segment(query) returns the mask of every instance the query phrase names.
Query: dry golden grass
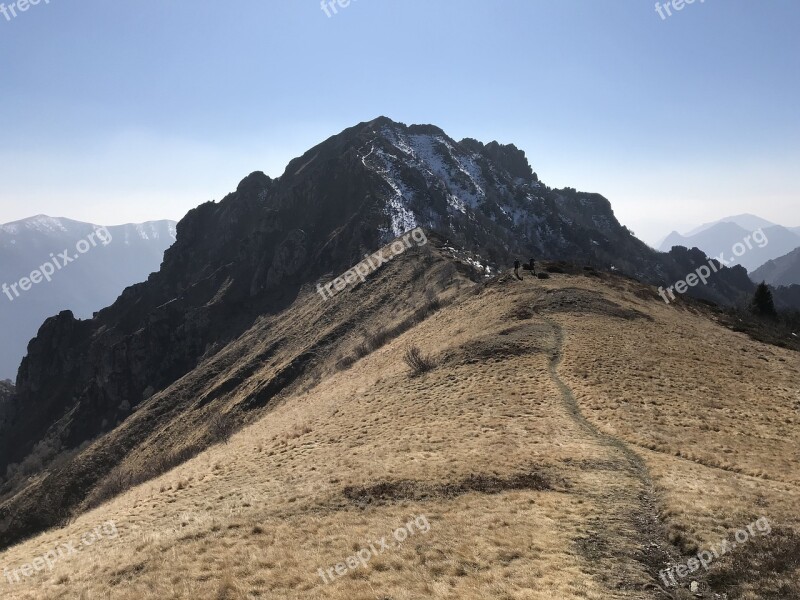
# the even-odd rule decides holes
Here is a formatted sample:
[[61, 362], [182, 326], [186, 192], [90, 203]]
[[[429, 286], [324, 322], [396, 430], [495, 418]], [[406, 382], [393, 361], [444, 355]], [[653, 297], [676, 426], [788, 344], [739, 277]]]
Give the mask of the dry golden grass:
[[[57, 599], [224, 598], [439, 599], [584, 599], [663, 598], [654, 575], [674, 554], [669, 535], [684, 546], [715, 541], [730, 527], [741, 527], [762, 513], [779, 525], [796, 528], [799, 484], [797, 412], [789, 409], [792, 392], [800, 389], [796, 355], [748, 340], [691, 313], [637, 298], [621, 283], [618, 289], [591, 278], [557, 275], [546, 281], [499, 279], [479, 293], [462, 292], [457, 301], [343, 371], [329, 373], [314, 385], [287, 397], [253, 425], [170, 472], [133, 489], [70, 523], [0, 553], [0, 565], [13, 569], [109, 520], [116, 522], [120, 537], [102, 541], [13, 586], [0, 579], [0, 597]], [[326, 586], [316, 571], [334, 566], [419, 515], [425, 515], [431, 526]], [[413, 344], [435, 361], [434, 370], [412, 377], [402, 355]], [[573, 392], [584, 421], [549, 370], [560, 351], [559, 330], [563, 331], [563, 361], [556, 371]], [[620, 313], [597, 299], [601, 295], [629, 311]], [[654, 320], [631, 317], [633, 308]], [[663, 517], [670, 529], [660, 529], [658, 517]]]
[[[645, 460], [662, 497], [664, 521], [669, 525], [671, 541], [688, 553], [711, 547], [763, 515], [776, 528], [784, 528], [789, 532], [800, 532], [800, 413], [796, 404], [800, 391], [800, 363], [797, 353], [756, 342], [744, 335], [723, 329], [699, 314], [658, 303], [645, 302], [630, 293], [623, 294], [618, 301], [649, 314], [654, 320], [638, 319], [621, 322], [598, 316], [562, 320], [567, 336], [563, 375], [579, 400], [583, 412], [599, 429], [630, 444]], [[789, 534], [778, 560], [789, 560], [791, 567], [773, 577], [766, 587], [779, 590], [768, 597], [755, 581], [744, 582], [736, 592], [747, 598], [800, 598], [800, 550], [795, 533]], [[718, 561], [711, 573], [724, 569], [726, 561]], [[752, 552], [745, 545], [740, 552]]]

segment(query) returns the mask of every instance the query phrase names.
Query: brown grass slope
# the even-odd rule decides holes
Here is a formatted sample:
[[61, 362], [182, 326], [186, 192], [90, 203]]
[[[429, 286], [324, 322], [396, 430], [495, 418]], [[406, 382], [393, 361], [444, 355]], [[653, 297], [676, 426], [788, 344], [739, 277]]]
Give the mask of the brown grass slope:
[[[140, 474], [170, 466], [161, 457], [229, 432], [214, 416], [253, 422], [223, 444], [215, 445], [185, 463], [79, 515], [69, 523], [0, 553], [0, 566], [11, 571], [113, 519], [119, 536], [101, 540], [18, 582], [0, 577], [0, 598], [138, 598], [527, 599], [687, 598], [690, 580], [709, 598], [800, 598], [797, 561], [800, 494], [800, 374], [796, 352], [765, 345], [719, 326], [698, 308], [667, 306], [649, 289], [619, 277], [553, 273], [548, 280], [500, 278], [473, 287], [434, 249], [398, 258], [366, 283], [325, 303], [311, 291], [290, 312], [260, 324], [199, 369], [142, 407], [121, 429], [88, 449], [70, 468], [84, 474], [127, 440], [134, 440], [111, 476], [97, 477], [85, 506], [125, 487]], [[682, 589], [665, 589], [657, 573], [762, 516], [769, 518], [773, 534], [755, 539], [684, 582]], [[386, 535], [391, 547], [326, 584], [320, 575]], [[428, 372], [412, 374], [403, 357], [413, 345], [434, 365]], [[422, 515], [431, 527], [395, 544], [392, 532]], [[416, 315], [427, 289], [435, 289], [443, 307]]]
[[408, 251], [407, 261], [396, 261], [375, 273], [366, 283], [344, 292], [338, 301], [323, 302], [321, 296], [309, 292], [284, 313], [262, 317], [247, 332], [199, 364], [197, 368], [139, 406], [122, 424], [75, 455], [65, 456], [52, 467], [32, 478], [24, 489], [0, 503], [0, 546], [65, 521], [80, 511], [185, 461], [215, 442], [223, 441], [236, 429], [256, 419], [275, 402], [299, 387], [308, 387], [336, 369], [336, 362], [354, 353], [352, 349], [367, 339], [371, 342], [382, 341], [426, 316], [469, 282], [470, 270], [446, 260], [432, 244]]

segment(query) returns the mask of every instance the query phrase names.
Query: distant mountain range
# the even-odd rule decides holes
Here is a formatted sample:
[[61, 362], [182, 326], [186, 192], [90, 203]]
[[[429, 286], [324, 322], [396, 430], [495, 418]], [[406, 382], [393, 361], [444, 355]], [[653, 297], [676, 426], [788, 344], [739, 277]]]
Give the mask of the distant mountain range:
[[[733, 265], [740, 265], [752, 272], [769, 261], [784, 256], [800, 246], [800, 227], [783, 227], [755, 215], [745, 214], [726, 218], [719, 221], [702, 225], [684, 235], [673, 231], [660, 246], [660, 250], [667, 252], [674, 246], [683, 246], [687, 248], [698, 248], [711, 257], [715, 258], [721, 255]], [[734, 254], [735, 249], [742, 251], [736, 245], [742, 243], [758, 229], [762, 230], [768, 241], [762, 244], [751, 241], [749, 245], [745, 245], [745, 252], [738, 256]]]
[[797, 248], [785, 256], [769, 261], [750, 274], [752, 280], [756, 282], [766, 281], [769, 284], [775, 286], [788, 286], [796, 284], [800, 286], [800, 248]]
[[699, 226], [684, 235], [688, 237], [698, 234], [718, 224], [727, 222], [736, 224], [748, 231], [753, 231], [759, 228], [773, 227], [777, 224], [756, 215], [748, 214], [742, 214], [724, 218], [719, 220], [713, 221]]
[[0, 328], [4, 342], [0, 347], [0, 379], [14, 378], [29, 341], [34, 337], [46, 319], [68, 308], [79, 318], [91, 318], [94, 312], [112, 303], [126, 287], [145, 280], [151, 272], [158, 270], [164, 252], [175, 240], [175, 221], [160, 221], [103, 228], [89, 223], [41, 215], [0, 226], [0, 287]]

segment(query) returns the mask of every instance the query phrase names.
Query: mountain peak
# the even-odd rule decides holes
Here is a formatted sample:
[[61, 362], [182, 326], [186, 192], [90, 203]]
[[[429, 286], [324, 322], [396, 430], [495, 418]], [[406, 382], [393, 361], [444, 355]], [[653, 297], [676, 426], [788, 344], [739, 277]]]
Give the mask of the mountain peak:
[[272, 180], [269, 176], [265, 175], [262, 171], [255, 171], [243, 179], [239, 184], [237, 188], [237, 192], [246, 193], [249, 191], [254, 191], [258, 192], [268, 187]]
[[[434, 125], [403, 125], [381, 116], [332, 136], [289, 163], [282, 177], [272, 180], [259, 170], [249, 175], [221, 203], [207, 202], [190, 211], [178, 225], [178, 240], [166, 251], [159, 271], [124, 291], [112, 305], [93, 314], [92, 319], [52, 318], [41, 327], [18, 371], [15, 404], [24, 416], [24, 428], [0, 418], [0, 472], [26, 458], [39, 440], [53, 438], [54, 447], [72, 449], [107, 432], [109, 427], [150, 403], [199, 366], [215, 361], [217, 372], [239, 370], [239, 356], [220, 351], [234, 339], [246, 339], [250, 351], [254, 323], [285, 339], [281, 320], [272, 319], [300, 301], [316, 307], [320, 298], [312, 290], [333, 281], [349, 281], [367, 256], [399, 245], [409, 259], [392, 261], [392, 269], [405, 265], [409, 281], [423, 298], [435, 279], [450, 283], [464, 271], [479, 282], [519, 258], [579, 262], [591, 271], [613, 267], [628, 275], [659, 284], [679, 280], [702, 255], [699, 251], [659, 255], [618, 222], [607, 198], [569, 188], [555, 190], [540, 184], [521, 150], [515, 146], [467, 139], [458, 143]], [[328, 341], [340, 338], [343, 331], [327, 322], [321, 342], [308, 346], [300, 356], [285, 363], [273, 353], [283, 342], [268, 343], [260, 335], [253, 370], [242, 376], [242, 382], [274, 360], [281, 370], [273, 382], [260, 381], [244, 404], [251, 410], [271, 402], [287, 382], [301, 374], [308, 361], [331, 350]], [[753, 288], [744, 272], [742, 283], [723, 270], [697, 294], [721, 303]], [[5, 521], [0, 510], [0, 527], [4, 541], [26, 536], [35, 528], [53, 524], [31, 511], [29, 520]], [[383, 272], [361, 282], [367, 298], [397, 297], [399, 293], [384, 293], [384, 284], [399, 284]], [[104, 471], [93, 467], [74, 488], [68, 502], [78, 502]], [[457, 260], [424, 274], [436, 260], [437, 247]], [[414, 246], [406, 232], [421, 228], [425, 242]], [[76, 271], [102, 253], [97, 251], [70, 269]], [[219, 387], [203, 400], [211, 402], [225, 392]], [[200, 410], [191, 393], [180, 396]], [[61, 426], [68, 413], [71, 427]], [[103, 468], [112, 468], [113, 457]]]
[[390, 126], [405, 125], [395, 121], [388, 117], [384, 116], [380, 116], [370, 121], [366, 122], [367, 125], [375, 127], [386, 126]]

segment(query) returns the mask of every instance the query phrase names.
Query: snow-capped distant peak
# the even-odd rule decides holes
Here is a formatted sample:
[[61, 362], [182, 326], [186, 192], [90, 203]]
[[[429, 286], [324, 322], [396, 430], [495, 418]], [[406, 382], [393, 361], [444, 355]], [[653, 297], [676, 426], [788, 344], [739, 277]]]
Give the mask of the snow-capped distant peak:
[[[0, 225], [0, 234], [4, 234], [5, 243], [16, 244], [16, 240], [29, 236], [49, 238], [65, 235], [83, 236], [89, 228], [96, 229], [104, 226], [63, 218], [57, 218], [44, 215], [38, 215], [29, 218]], [[174, 242], [177, 234], [176, 229], [177, 223], [173, 221], [162, 220], [113, 226], [106, 226], [108, 230], [114, 233], [114, 237], [123, 238], [127, 244], [134, 239], [148, 241], [163, 239]]]
[[38, 215], [22, 220], [0, 225], [0, 230], [13, 235], [19, 234], [23, 231], [29, 231], [46, 233], [55, 232], [64, 232], [68, 231], [61, 219], [52, 217], [45, 215]]

